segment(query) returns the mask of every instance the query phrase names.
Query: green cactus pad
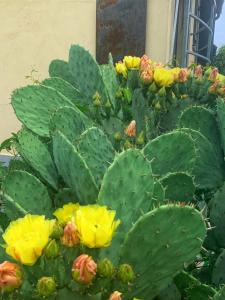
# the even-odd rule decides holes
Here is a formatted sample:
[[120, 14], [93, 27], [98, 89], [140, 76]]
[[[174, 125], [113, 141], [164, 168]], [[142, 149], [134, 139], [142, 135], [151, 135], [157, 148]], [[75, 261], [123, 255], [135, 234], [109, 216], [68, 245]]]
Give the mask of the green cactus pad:
[[8, 195], [0, 191], [0, 197], [2, 204], [3, 212], [9, 219], [10, 220], [15, 220], [19, 218], [24, 217], [27, 213], [28, 215], [28, 211], [27, 211], [13, 199]]
[[[188, 128], [182, 128], [181, 131], [186, 133], [190, 135], [194, 142], [196, 150], [197, 155], [197, 159], [192, 173], [194, 176], [194, 180], [197, 187], [202, 189], [206, 189], [215, 188], [222, 185], [224, 178], [224, 174], [223, 165], [221, 165], [216, 152], [214, 148], [209, 140], [199, 132]], [[206, 170], [211, 170], [207, 173]]]
[[156, 299], [159, 300], [182, 300], [181, 297], [181, 295], [179, 291], [174, 283], [170, 283], [168, 287], [161, 292], [160, 293], [157, 297]]
[[68, 187], [72, 188], [77, 196], [80, 203], [85, 204], [95, 203], [97, 198], [98, 190], [94, 179], [86, 163], [82, 157], [77, 151], [76, 149], [65, 136], [61, 132], [56, 132], [53, 137], [53, 150], [55, 162], [58, 169], [59, 174], [61, 175]]
[[132, 225], [143, 213], [148, 211], [153, 206], [152, 197], [154, 185], [150, 163], [147, 161], [139, 150], [130, 149], [118, 155], [103, 177], [103, 180], [99, 194], [98, 201], [100, 205], [107, 205], [110, 209], [114, 209], [116, 212], [116, 216], [122, 221], [119, 227], [110, 247], [101, 250], [101, 255], [110, 259], [116, 264], [118, 261], [118, 255], [120, 247], [124, 239], [124, 237]]
[[48, 78], [43, 81], [42, 82], [41, 84], [45, 86], [53, 88], [62, 94], [70, 100], [76, 105], [79, 106], [79, 104], [82, 108], [82, 104], [85, 105], [86, 100], [77, 89], [68, 82], [58, 77], [51, 77], [53, 78]]
[[94, 177], [97, 184], [99, 186], [101, 185], [102, 179], [107, 169], [110, 165], [114, 159], [115, 151], [111, 143], [103, 131], [96, 127], [92, 127], [84, 132], [80, 137], [80, 141], [78, 145], [78, 151], [84, 159], [86, 163]]
[[115, 69], [113, 66], [109, 65], [102, 65], [101, 64], [100, 69], [102, 76], [103, 81], [107, 91], [112, 104], [114, 105], [115, 103], [115, 96], [119, 86], [116, 74]]
[[78, 198], [74, 192], [71, 188], [64, 188], [60, 190], [59, 190], [57, 194], [55, 195], [54, 202], [55, 206], [60, 208], [61, 207], [65, 204], [70, 203], [70, 202], [74, 203], [78, 202], [77, 198]]
[[98, 201], [101, 204], [106, 205], [110, 208], [116, 210], [117, 216], [123, 221], [119, 229], [126, 232], [135, 221], [145, 212], [149, 211], [152, 205], [152, 199], [154, 184], [151, 167], [150, 163], [146, 160], [140, 151], [136, 149], [130, 149], [119, 154], [115, 159], [112, 165], [110, 166], [105, 174], [99, 194]]
[[154, 189], [152, 198], [153, 202], [153, 206], [157, 207], [160, 204], [164, 202], [165, 198], [165, 189], [161, 183], [159, 182], [161, 181], [155, 180], [154, 185]]
[[164, 134], [154, 139], [147, 144], [143, 150], [144, 155], [151, 161], [152, 168], [153, 172], [156, 176], [164, 176], [171, 172], [186, 172], [191, 173], [196, 161], [197, 156], [196, 155], [195, 145], [191, 137], [186, 133], [179, 131], [175, 131], [170, 133]]
[[224, 219], [225, 211], [225, 200], [224, 202], [225, 196], [225, 183], [215, 194], [213, 199], [211, 200], [209, 205], [210, 211], [210, 218], [211, 226], [214, 227], [213, 230], [213, 234], [218, 244], [221, 248], [225, 248], [225, 233], [224, 235], [225, 229], [225, 217]]
[[220, 135], [219, 129], [217, 124], [216, 119], [212, 111], [203, 107], [204, 106], [194, 106], [186, 109], [182, 114], [179, 121], [179, 127], [188, 128], [198, 131], [206, 137], [212, 144], [217, 150], [218, 154], [222, 154]]
[[47, 215], [45, 216], [50, 217], [53, 210], [52, 201], [49, 196], [47, 188], [37, 178], [30, 174], [25, 171], [11, 171], [7, 176], [4, 181], [2, 186], [3, 192], [9, 196], [19, 205], [25, 210], [29, 213], [34, 214]]
[[148, 103], [145, 98], [143, 94], [142, 89], [136, 89], [133, 94], [132, 101], [132, 114], [133, 118], [136, 122], [136, 127], [137, 135], [138, 135], [144, 130], [145, 126], [145, 121], [148, 114]]
[[221, 286], [219, 285], [225, 284], [225, 271], [224, 273], [225, 267], [225, 251], [224, 248], [218, 257], [213, 268], [212, 277], [212, 283], [216, 285], [217, 286]]
[[198, 279], [194, 277], [190, 274], [184, 271], [183, 271], [177, 275], [174, 280], [176, 285], [178, 288], [182, 296], [182, 299], [199, 300], [211, 300], [214, 295], [215, 295], [216, 291], [216, 290], [212, 288], [212, 287], [205, 284], [202, 284]]
[[13, 159], [11, 160], [10, 160], [8, 168], [9, 172], [11, 172], [16, 170], [27, 171], [29, 173], [34, 175], [34, 170], [30, 167], [28, 163], [27, 164], [24, 160], [18, 159]]
[[60, 108], [56, 111], [55, 111], [51, 117], [50, 122], [50, 126], [51, 132], [53, 132], [57, 130], [61, 132], [75, 145], [78, 141], [82, 132], [92, 125], [92, 121], [80, 111], [76, 109], [66, 106], [61, 108]]
[[38, 85], [40, 86], [34, 85], [21, 88], [14, 91], [12, 95], [12, 105], [19, 120], [28, 128], [37, 134], [44, 137], [49, 137], [49, 123], [50, 117], [53, 112], [60, 107], [65, 106], [70, 106], [74, 107], [74, 104], [67, 98], [63, 95], [52, 88], [44, 86]]
[[42, 179], [55, 189], [57, 189], [58, 183], [58, 177], [56, 169], [50, 153], [46, 144], [40, 140], [40, 138], [27, 129], [24, 129], [19, 132], [18, 137], [19, 144], [18, 149], [19, 153], [30, 166], [39, 174]]
[[69, 69], [69, 67], [68, 62], [62, 60], [56, 59], [52, 61], [49, 66], [49, 73], [50, 77], [57, 77], [61, 78], [66, 81], [75, 86], [74, 80], [72, 75]]
[[120, 262], [125, 262], [133, 266], [136, 273], [136, 278], [134, 282], [133, 291], [129, 299], [133, 297], [144, 299], [152, 299], [169, 284], [174, 276], [183, 269], [184, 264], [192, 262], [201, 249], [202, 243], [206, 234], [206, 229], [202, 216], [198, 211], [191, 207], [186, 206], [182, 207], [178, 205], [165, 205], [150, 212], [141, 217], [129, 232], [122, 248], [122, 254], [120, 258]]
[[192, 176], [186, 173], [180, 172], [176, 172], [178, 173], [170, 173], [161, 179], [160, 180], [161, 183], [165, 189], [165, 199], [172, 201], [186, 202], [188, 203], [193, 201], [194, 194], [195, 190], [195, 187]]
[[112, 143], [113, 143], [114, 139], [114, 134], [116, 133], [120, 133], [122, 136], [124, 131], [124, 126], [123, 122], [119, 119], [115, 117], [110, 117], [112, 118], [103, 120], [102, 125], [102, 129], [106, 132]]
[[97, 91], [102, 97], [102, 101], [106, 103], [107, 95], [106, 88], [104, 84], [100, 69], [97, 63], [90, 53], [86, 50], [78, 45], [74, 45], [70, 47], [69, 60], [69, 67], [75, 82], [80, 92], [84, 95], [92, 102], [92, 99]]
[[213, 298], [213, 300], [225, 300], [225, 284], [215, 295]]
[[225, 104], [224, 100], [225, 99], [219, 98], [217, 102], [217, 119], [220, 132], [220, 134], [222, 145], [223, 151], [225, 154]]

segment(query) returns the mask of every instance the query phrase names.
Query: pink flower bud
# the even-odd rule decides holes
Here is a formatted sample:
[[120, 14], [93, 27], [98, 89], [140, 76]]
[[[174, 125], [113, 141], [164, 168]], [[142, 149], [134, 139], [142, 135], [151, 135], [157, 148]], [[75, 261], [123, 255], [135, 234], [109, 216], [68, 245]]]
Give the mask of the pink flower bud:
[[209, 87], [208, 92], [211, 94], [215, 94], [216, 93], [218, 88], [220, 84], [220, 82], [221, 81], [217, 80]]
[[121, 295], [123, 294], [117, 291], [116, 291], [114, 292], [110, 295], [110, 296], [109, 300], [122, 300], [122, 299]]
[[219, 73], [217, 68], [214, 68], [211, 72], [209, 76], [209, 80], [212, 81], [216, 81], [216, 79], [218, 75], [218, 73]]
[[1, 264], [0, 265], [0, 291], [8, 291], [8, 292], [12, 291], [17, 288], [22, 284], [22, 273], [20, 267], [16, 264], [9, 262], [6, 261]]
[[63, 245], [67, 246], [68, 247], [73, 247], [79, 244], [80, 239], [79, 238], [78, 231], [77, 231], [74, 223], [73, 222], [69, 222], [64, 228], [64, 233], [61, 239]]
[[186, 68], [182, 68], [179, 73], [178, 77], [178, 81], [180, 82], [184, 82], [187, 81], [188, 77], [188, 69]]
[[83, 254], [78, 257], [75, 260], [73, 264], [72, 271], [72, 275], [75, 281], [79, 282], [80, 283], [88, 284], [92, 282], [92, 281], [96, 275], [97, 269], [97, 265], [90, 255], [89, 257], [87, 254]]
[[140, 72], [143, 72], [149, 70], [150, 67], [151, 69], [151, 61], [147, 55], [143, 55], [141, 58], [140, 65]]
[[135, 137], [136, 135], [136, 121], [134, 120], [133, 119], [125, 130], [125, 134], [130, 137]]
[[198, 78], [202, 76], [203, 74], [203, 70], [201, 65], [197, 65], [199, 66], [195, 67], [194, 76]]
[[153, 72], [151, 68], [148, 68], [150, 69], [141, 72], [140, 77], [141, 81], [145, 84], [148, 84], [152, 83], [153, 79]]

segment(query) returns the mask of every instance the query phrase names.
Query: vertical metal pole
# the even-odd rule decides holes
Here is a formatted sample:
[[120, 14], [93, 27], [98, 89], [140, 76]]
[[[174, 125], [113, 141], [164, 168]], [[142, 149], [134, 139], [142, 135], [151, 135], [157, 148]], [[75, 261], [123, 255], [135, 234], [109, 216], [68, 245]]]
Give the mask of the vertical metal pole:
[[212, 4], [212, 8], [210, 14], [210, 18], [209, 25], [212, 30], [212, 32], [209, 31], [208, 41], [207, 54], [207, 58], [210, 59], [211, 59], [211, 54], [213, 39], [214, 26], [215, 12], [215, 5], [214, 1], [211, 0]]
[[179, 6], [180, 0], [176, 0], [175, 9], [174, 19], [173, 30], [172, 39], [171, 56], [171, 61], [173, 61], [174, 56], [175, 52], [175, 48], [176, 36], [177, 28], [178, 20], [178, 16]]
[[190, 19], [189, 15], [190, 11], [191, 0], [185, 0], [184, 3], [184, 24], [183, 33], [184, 31], [183, 39], [183, 43], [182, 47], [183, 51], [182, 62], [181, 61], [182, 67], [186, 67], [187, 66], [188, 54], [187, 52], [189, 44], [189, 35]]

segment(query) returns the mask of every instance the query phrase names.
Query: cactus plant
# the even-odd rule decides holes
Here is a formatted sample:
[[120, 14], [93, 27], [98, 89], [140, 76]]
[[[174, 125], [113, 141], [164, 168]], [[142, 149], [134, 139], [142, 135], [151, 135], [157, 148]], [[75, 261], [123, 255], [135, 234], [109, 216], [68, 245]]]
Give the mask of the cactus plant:
[[[2, 169], [0, 193], [0, 273], [3, 260], [11, 261], [10, 252], [15, 260], [19, 260], [24, 277], [22, 286], [7, 294], [2, 286], [0, 277], [0, 292], [2, 299], [41, 299], [49, 294], [49, 299], [111, 299], [115, 296], [130, 300], [134, 297], [141, 299], [208, 299], [222, 297], [223, 289], [217, 293], [210, 284], [220, 285], [224, 276], [222, 268], [224, 240], [223, 236], [224, 152], [224, 98], [215, 100], [219, 93], [223, 98], [223, 87], [221, 81], [217, 86], [217, 69], [204, 71], [199, 67], [186, 69], [157, 67], [146, 55], [141, 58], [126, 57], [114, 68], [111, 56], [107, 65], [99, 66], [95, 60], [85, 49], [77, 45], [70, 48], [69, 63], [54, 59], [49, 68], [50, 77], [40, 84], [17, 89], [12, 96], [12, 105], [24, 128], [5, 143], [2, 148], [19, 152], [20, 158], [11, 162], [8, 168]], [[8, 230], [27, 219], [38, 218], [39, 214], [56, 219], [52, 233], [46, 240], [46, 244], [42, 248], [41, 239], [46, 230], [36, 232], [37, 226], [24, 226], [22, 231], [15, 231], [11, 240], [6, 238]], [[23, 256], [30, 251], [26, 247], [21, 253], [16, 247], [26, 244], [23, 240], [9, 248], [8, 243], [21, 240], [21, 233], [34, 243], [34, 250], [28, 258], [36, 261], [33, 266], [24, 266]], [[105, 273], [100, 270], [105, 261], [109, 262], [110, 272]], [[132, 136], [128, 131], [127, 126], [133, 120]], [[34, 232], [26, 236], [29, 227], [33, 228]], [[35, 249], [36, 236], [39, 241]], [[192, 200], [196, 208], [191, 205]]]

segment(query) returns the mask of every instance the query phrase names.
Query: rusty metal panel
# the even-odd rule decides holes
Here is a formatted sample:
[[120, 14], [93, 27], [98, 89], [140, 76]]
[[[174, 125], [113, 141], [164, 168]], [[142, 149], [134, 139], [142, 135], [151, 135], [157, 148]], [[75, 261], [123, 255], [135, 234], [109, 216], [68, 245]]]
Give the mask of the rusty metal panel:
[[96, 58], [99, 63], [107, 63], [108, 53], [111, 52], [115, 61], [122, 59], [124, 55], [134, 55], [139, 56], [143, 55], [145, 51], [146, 29], [146, 18], [147, 0], [97, 0], [97, 6], [96, 19], [97, 23], [96, 38]]

